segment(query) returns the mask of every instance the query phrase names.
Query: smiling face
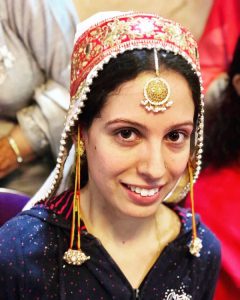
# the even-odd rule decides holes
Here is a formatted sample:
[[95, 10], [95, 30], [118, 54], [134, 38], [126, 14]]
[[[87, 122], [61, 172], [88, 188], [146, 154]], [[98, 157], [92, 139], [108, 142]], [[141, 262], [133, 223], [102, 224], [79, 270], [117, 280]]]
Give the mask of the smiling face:
[[90, 200], [98, 207], [114, 214], [136, 217], [148, 217], [155, 214], [164, 197], [170, 192], [186, 168], [190, 153], [190, 138], [193, 128], [194, 106], [191, 91], [184, 77], [173, 71], [165, 71], [159, 75], [168, 82], [170, 89], [170, 96], [174, 104], [164, 112], [155, 113], [147, 111], [142, 104], [144, 84], [156, 75], [152, 73], [141, 73], [138, 77], [123, 84], [109, 95], [106, 104], [101, 111], [100, 116], [95, 118], [90, 128], [81, 134], [85, 144], [88, 163], [89, 182], [85, 188], [89, 193]]

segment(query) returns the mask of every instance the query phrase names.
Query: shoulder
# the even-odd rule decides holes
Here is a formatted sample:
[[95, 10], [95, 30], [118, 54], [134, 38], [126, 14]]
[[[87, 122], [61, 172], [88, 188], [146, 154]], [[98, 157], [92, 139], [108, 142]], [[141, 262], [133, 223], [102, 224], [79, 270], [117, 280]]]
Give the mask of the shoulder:
[[12, 272], [14, 273], [16, 265], [22, 266], [32, 262], [33, 259], [37, 259], [41, 260], [42, 254], [48, 252], [49, 256], [55, 257], [59, 241], [61, 241], [61, 245], [67, 245], [67, 239], [65, 236], [65, 228], [69, 229], [67, 224], [61, 222], [61, 218], [49, 211], [43, 208], [33, 208], [20, 214], [3, 225], [0, 229], [0, 277], [2, 272], [11, 272], [10, 268], [8, 268], [9, 264], [13, 264]]
[[12, 28], [15, 28], [16, 32], [20, 37], [25, 38], [26, 32], [31, 35], [31, 33], [39, 35], [41, 29], [42, 31], [51, 32], [59, 27], [64, 32], [73, 35], [75, 31], [76, 24], [78, 23], [78, 16], [74, 5], [72, 1], [66, 0], [60, 0], [62, 1], [54, 0], [17, 0], [19, 1], [12, 0], [8, 0], [5, 7], [7, 17], [10, 23]]
[[[58, 222], [61, 223], [61, 219], [47, 210], [42, 208], [35, 208], [23, 212], [3, 225], [0, 229], [0, 296], [4, 295], [4, 299], [15, 299], [15, 295], [26, 295], [28, 289], [35, 285], [36, 290], [40, 290], [46, 286], [46, 279], [53, 275], [52, 271], [58, 262], [60, 252], [67, 248], [68, 242], [65, 232], [62, 231], [61, 224], [59, 227]], [[42, 273], [44, 269], [44, 276], [38, 275]], [[61, 244], [61, 249], [58, 248]]]
[[32, 251], [35, 245], [40, 245], [42, 240], [46, 244], [55, 238], [55, 233], [58, 228], [57, 222], [54, 224], [52, 215], [49, 211], [45, 209], [34, 208], [27, 211], [21, 213], [4, 224], [0, 229], [0, 261], [11, 259], [15, 254], [15, 258], [16, 258], [22, 255], [22, 252]]
[[220, 261], [221, 255], [221, 247], [220, 242], [216, 236], [201, 220], [199, 216], [199, 220], [197, 228], [198, 237], [202, 240], [203, 246], [202, 251], [203, 257], [205, 257], [209, 260]]
[[31, 0], [21, 0], [17, 1], [13, 0], [9, 0], [5, 1], [7, 9], [8, 9], [10, 14], [11, 9], [18, 10], [16, 9], [26, 10], [26, 12], [30, 11], [33, 15], [39, 13], [39, 10], [42, 9], [46, 11], [51, 11], [53, 15], [57, 15], [61, 12], [68, 13], [66, 12], [70, 12], [75, 16], [77, 16], [76, 10], [74, 4], [72, 0], [60, 0], [62, 1], [56, 0], [37, 0], [39, 1]]
[[57, 22], [60, 27], [63, 28], [66, 26], [69, 31], [70, 27], [76, 25], [78, 21], [78, 18], [75, 7], [72, 1], [66, 0], [60, 0], [62, 1], [54, 0], [38, 0], [37, 2], [34, 0], [22, 0], [25, 4], [25, 9], [29, 11], [29, 15], [30, 14], [33, 21], [34, 21], [35, 17], [40, 17], [44, 18], [44, 20], [48, 21], [46, 25], [50, 25], [48, 20], [52, 19]]
[[[197, 233], [198, 237], [201, 239], [203, 247], [202, 246], [201, 254], [201, 258], [203, 258], [199, 260], [207, 260], [211, 261], [214, 260], [220, 262], [221, 254], [221, 249], [220, 242], [214, 233], [202, 222], [201, 217], [199, 214], [195, 214], [195, 218]], [[190, 240], [192, 237], [192, 213], [190, 209], [186, 208], [175, 207], [175, 211], [179, 216], [181, 220], [182, 226], [182, 234], [186, 235]]]
[[[23, 212], [25, 213], [21, 213], [4, 224], [0, 229], [0, 238], [2, 243], [0, 245], [0, 249], [5, 247], [11, 246], [12, 247], [17, 244], [24, 240], [29, 238], [29, 234], [30, 235], [34, 234], [34, 232], [43, 230], [43, 229], [46, 225], [42, 219], [38, 218], [34, 215], [31, 214], [31, 210], [29, 210], [29, 213]], [[21, 246], [19, 249], [20, 250]]]
[[[0, 291], [2, 292], [6, 290], [5, 286], [10, 287], [14, 284], [15, 280], [24, 285], [25, 269], [29, 262], [26, 256], [28, 256], [36, 251], [36, 246], [41, 239], [37, 232], [41, 230], [44, 225], [44, 222], [37, 218], [30, 215], [24, 214], [20, 214], [4, 224], [0, 229]], [[10, 277], [13, 280], [9, 280]]]

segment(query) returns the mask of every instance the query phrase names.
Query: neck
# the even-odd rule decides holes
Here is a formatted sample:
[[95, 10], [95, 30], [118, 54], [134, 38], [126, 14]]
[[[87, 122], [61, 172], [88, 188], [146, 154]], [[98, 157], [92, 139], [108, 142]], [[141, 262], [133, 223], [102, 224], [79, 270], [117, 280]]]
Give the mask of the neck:
[[126, 243], [133, 240], [140, 239], [145, 236], [151, 229], [156, 228], [156, 216], [152, 215], [148, 217], [134, 217], [122, 214], [109, 205], [101, 202], [94, 198], [89, 191], [87, 187], [81, 191], [81, 200], [82, 218], [88, 231], [100, 239], [101, 239], [104, 234], [104, 239], [108, 238], [117, 242]]
[[171, 209], [167, 208], [164, 204], [160, 204], [156, 213], [147, 217], [134, 217], [121, 214], [108, 205], [103, 205], [98, 199], [94, 199], [86, 186], [81, 192], [81, 200], [82, 218], [89, 233], [91, 233], [102, 241], [110, 241], [116, 244], [127, 245], [137, 244], [145, 241], [146, 243], [151, 240], [155, 240], [164, 245], [168, 241], [172, 239], [172, 236], [176, 237], [180, 229], [180, 222], [178, 217]]
[[111, 207], [109, 203], [105, 203], [96, 197], [97, 193], [93, 196], [87, 187], [81, 190], [81, 206], [83, 219], [88, 231], [101, 241], [101, 243], [106, 250], [125, 275], [129, 282], [134, 288], [138, 287], [163, 250], [170, 242], [174, 240], [179, 233], [180, 229], [180, 222], [177, 215], [173, 211], [162, 204], [159, 205], [156, 213], [148, 217], [134, 217], [118, 212], [120, 211]]

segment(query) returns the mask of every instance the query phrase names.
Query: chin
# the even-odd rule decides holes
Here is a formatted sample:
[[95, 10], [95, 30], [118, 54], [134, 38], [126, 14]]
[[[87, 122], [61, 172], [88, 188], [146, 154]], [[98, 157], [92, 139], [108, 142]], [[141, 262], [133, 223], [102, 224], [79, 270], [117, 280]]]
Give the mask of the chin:
[[123, 210], [120, 212], [126, 216], [134, 218], [148, 218], [153, 216], [157, 213], [159, 206], [161, 203], [156, 204], [149, 206], [140, 206], [135, 205], [130, 208], [127, 210]]

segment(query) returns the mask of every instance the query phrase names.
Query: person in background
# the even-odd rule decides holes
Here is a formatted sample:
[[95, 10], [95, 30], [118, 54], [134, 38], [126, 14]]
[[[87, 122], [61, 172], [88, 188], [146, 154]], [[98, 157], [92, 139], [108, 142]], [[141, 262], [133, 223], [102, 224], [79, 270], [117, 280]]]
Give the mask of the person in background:
[[69, 104], [69, 95], [68, 90], [70, 74], [69, 62], [72, 49], [75, 30], [78, 19], [74, 6], [70, 0], [41, 0], [37, 1], [29, 0], [0, 0], [0, 7], [0, 187], [12, 189], [23, 192], [29, 195], [33, 195], [49, 174], [53, 166], [59, 147], [59, 140], [63, 125], [65, 112]]
[[227, 83], [227, 73], [231, 63], [238, 38], [240, 34], [240, 0], [231, 0], [227, 1], [221, 0], [212, 0], [212, 6], [205, 24], [203, 32], [198, 40], [200, 59], [201, 70], [203, 75], [203, 82], [205, 90], [205, 96], [206, 110], [208, 106], [215, 105], [219, 100], [220, 96], [225, 88]]
[[[240, 191], [239, 187], [240, 175], [240, 70], [240, 37], [238, 39], [233, 59], [228, 72], [228, 83], [217, 104], [208, 109], [206, 115], [204, 161], [205, 166], [194, 188], [195, 194], [195, 205], [196, 211], [200, 213], [204, 222], [210, 227], [220, 240], [222, 245], [222, 259], [221, 270], [216, 292], [215, 300], [226, 300], [224, 299], [238, 300], [240, 295], [240, 259], [239, 255], [240, 243], [240, 232], [239, 234], [240, 222], [239, 214], [240, 208]], [[189, 197], [187, 200], [187, 207], [190, 203]]]
[[[78, 25], [72, 57], [71, 80], [71, 101], [60, 142], [61, 146], [54, 172], [45, 185], [45, 194], [40, 190], [36, 201], [30, 200], [28, 208], [0, 228], [0, 293], [6, 299], [19, 299], [18, 295], [35, 299], [139, 299], [158, 300], [180, 299], [208, 300], [212, 299], [219, 270], [220, 256], [219, 241], [193, 213], [176, 205], [193, 186], [193, 181], [197, 179], [201, 163], [204, 112], [203, 105], [202, 83], [198, 57], [197, 45], [191, 33], [179, 24], [152, 14], [110, 11], [93, 16]], [[75, 161], [71, 164], [72, 154], [75, 154]], [[72, 172], [68, 173], [69, 165]]]

